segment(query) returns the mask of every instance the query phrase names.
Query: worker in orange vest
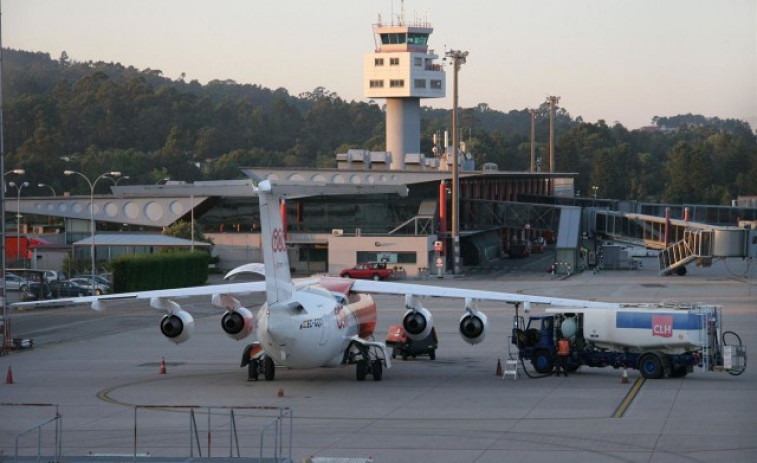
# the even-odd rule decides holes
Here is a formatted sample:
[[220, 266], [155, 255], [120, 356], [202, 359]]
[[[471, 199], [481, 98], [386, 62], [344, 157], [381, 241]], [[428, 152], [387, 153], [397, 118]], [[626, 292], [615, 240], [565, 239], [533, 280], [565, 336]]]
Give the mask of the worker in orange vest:
[[561, 369], [564, 376], [567, 377], [566, 364], [566, 360], [570, 353], [570, 345], [567, 339], [560, 339], [558, 342], [557, 357], [555, 363], [555, 375], [559, 376]]

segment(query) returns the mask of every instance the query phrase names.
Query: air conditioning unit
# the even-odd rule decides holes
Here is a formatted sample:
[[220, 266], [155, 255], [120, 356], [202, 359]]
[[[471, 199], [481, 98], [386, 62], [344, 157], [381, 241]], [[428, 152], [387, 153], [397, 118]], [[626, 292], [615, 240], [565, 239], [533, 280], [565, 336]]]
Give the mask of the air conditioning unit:
[[332, 235], [335, 236], [341, 236], [344, 234], [344, 230], [342, 229], [332, 229]]

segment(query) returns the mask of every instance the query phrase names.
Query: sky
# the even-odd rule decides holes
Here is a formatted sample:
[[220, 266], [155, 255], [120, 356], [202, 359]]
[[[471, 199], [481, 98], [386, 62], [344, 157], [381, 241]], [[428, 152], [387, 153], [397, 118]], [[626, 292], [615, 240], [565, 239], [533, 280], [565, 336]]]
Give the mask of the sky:
[[[459, 74], [459, 102], [463, 108], [485, 103], [495, 110], [506, 111], [537, 107], [550, 95], [560, 96], [561, 107], [591, 123], [603, 118], [609, 124], [619, 122], [631, 130], [650, 124], [653, 117], [691, 113], [714, 117], [743, 119], [757, 129], [757, 0], [405, 0], [405, 20], [428, 19], [435, 28], [428, 45], [442, 57], [446, 48], [470, 52]], [[57, 59], [64, 50], [73, 61], [103, 61], [161, 70], [166, 77], [207, 82], [216, 79], [287, 89], [293, 96], [322, 86], [346, 100], [368, 101], [363, 95], [363, 54], [372, 53], [375, 46], [372, 28], [380, 13], [385, 24], [402, 13], [402, 0], [203, 0], [2, 0], [2, 45], [7, 48], [46, 52]], [[452, 106], [452, 69], [447, 65], [447, 98], [422, 100], [422, 105], [443, 108]]]

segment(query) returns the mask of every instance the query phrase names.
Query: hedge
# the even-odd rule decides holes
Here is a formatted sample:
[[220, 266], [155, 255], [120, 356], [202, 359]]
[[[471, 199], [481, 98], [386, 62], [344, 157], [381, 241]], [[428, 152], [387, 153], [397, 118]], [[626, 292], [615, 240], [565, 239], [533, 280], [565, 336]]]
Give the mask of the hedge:
[[113, 292], [117, 293], [196, 286], [205, 284], [208, 278], [208, 265], [211, 258], [207, 252], [197, 251], [193, 252], [169, 252], [163, 253], [120, 257], [112, 260], [113, 276]]

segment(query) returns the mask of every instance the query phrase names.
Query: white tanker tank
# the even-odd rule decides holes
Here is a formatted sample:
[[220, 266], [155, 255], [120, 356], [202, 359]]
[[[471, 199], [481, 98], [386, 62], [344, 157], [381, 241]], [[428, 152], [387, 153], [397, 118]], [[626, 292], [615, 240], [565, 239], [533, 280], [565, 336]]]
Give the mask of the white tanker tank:
[[708, 324], [715, 323], [719, 329], [720, 311], [718, 306], [701, 306], [694, 308], [663, 308], [655, 306], [633, 306], [614, 309], [567, 309], [557, 308], [547, 309], [546, 312], [563, 314], [562, 327], [562, 335], [570, 341], [579, 336], [599, 348], [610, 349], [627, 349], [633, 352], [656, 350], [671, 354], [678, 354], [705, 346], [708, 341]]

